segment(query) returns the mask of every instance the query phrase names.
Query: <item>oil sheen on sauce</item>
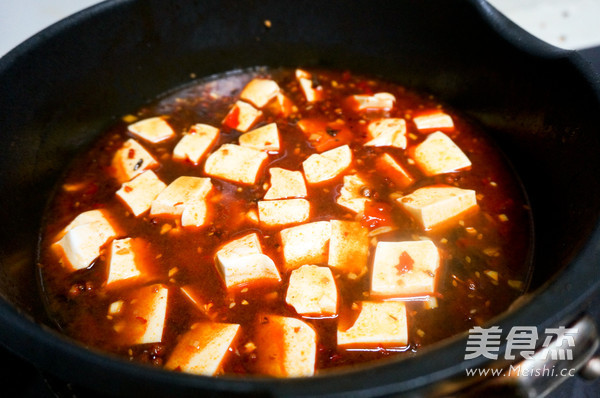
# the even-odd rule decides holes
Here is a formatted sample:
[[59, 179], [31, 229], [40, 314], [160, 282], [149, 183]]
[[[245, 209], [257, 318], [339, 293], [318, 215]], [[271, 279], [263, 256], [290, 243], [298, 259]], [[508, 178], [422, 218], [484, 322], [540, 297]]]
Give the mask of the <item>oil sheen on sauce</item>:
[[[314, 372], [396, 356], [416, 356], [420, 348], [488, 321], [505, 310], [526, 289], [529, 275], [530, 215], [523, 190], [503, 156], [477, 125], [429, 96], [415, 93], [400, 85], [343, 71], [276, 69], [259, 68], [210, 77], [174, 91], [128, 115], [107, 129], [90, 149], [74, 160], [47, 208], [39, 259], [42, 290], [50, 313], [63, 332], [86, 345], [161, 367], [168, 363], [183, 335], [196, 323], [223, 323], [241, 325], [223, 358], [211, 374], [264, 374], [264, 343], [258, 338], [265, 315], [298, 319], [315, 331]], [[329, 266], [327, 259], [312, 265], [331, 269], [337, 296], [336, 313], [301, 315], [286, 301], [292, 270], [284, 266], [281, 230], [299, 225], [330, 220], [353, 222], [367, 235], [367, 272], [360, 276]], [[206, 199], [207, 222], [198, 228], [183, 228], [179, 217], [151, 216], [147, 211], [136, 217], [116, 194], [124, 182], [115, 177], [113, 157], [132, 138], [142, 145], [159, 163], [151, 169], [166, 186], [180, 176], [210, 178], [212, 188]], [[231, 110], [246, 85], [255, 78], [276, 81], [279, 95], [260, 108], [261, 114], [248, 131], [276, 122], [280, 143], [279, 151], [269, 151], [253, 183], [242, 183], [212, 176], [204, 168], [205, 159], [224, 144], [239, 144], [240, 110]], [[118, 239], [132, 237], [141, 276], [107, 287], [110, 239], [99, 248], [99, 255], [87, 266], [74, 271], [55, 247], [57, 237], [78, 214], [99, 209], [110, 214], [112, 222], [118, 225]], [[286, 225], [265, 225], [256, 209], [271, 186], [270, 168], [303, 172], [309, 156], [333, 150], [347, 144], [353, 157], [350, 165], [323, 183], [305, 183], [310, 210], [309, 218]], [[440, 262], [434, 277], [435, 291], [422, 294], [374, 297], [371, 286], [375, 253], [378, 242], [428, 241], [434, 243]], [[223, 245], [252, 232], [259, 237], [262, 253], [272, 260], [280, 274], [281, 282], [269, 283], [259, 280], [227, 289], [216, 265], [216, 253]], [[365, 302], [405, 302], [407, 344], [372, 343], [338, 346], [338, 330], [348, 330], [356, 321]], [[475, 191], [477, 207], [427, 229], [401, 205], [402, 198], [420, 188], [442, 186]], [[138, 289], [159, 284], [169, 290], [165, 319], [159, 341], [131, 345], [127, 332], [149, 321], [141, 316], [121, 319], [117, 307], [135, 302]], [[438, 131], [450, 139], [470, 161], [471, 166], [449, 172], [427, 173], [414, 159], [418, 146]], [[198, 163], [172, 158], [175, 145], [199, 122], [219, 129], [218, 136]], [[368, 128], [375, 120], [403, 119], [405, 145], [364, 145], [374, 137]], [[175, 136], [157, 143], [138, 138], [127, 129], [132, 123], [159, 116], [166, 120]], [[358, 191], [365, 204], [358, 212], [338, 204], [345, 177], [358, 174], [365, 184]], [[453, 126], [419, 130], [414, 118], [431, 114], [449, 116]], [[360, 109], [355, 96], [375, 97], [379, 92], [393, 95], [393, 105]], [[396, 275], [413, 273], [414, 260], [405, 250], [396, 259]], [[386, 154], [410, 176], [408, 184], [381, 164]], [[187, 287], [197, 293], [196, 302], [185, 294]], [[294, 376], [294, 368], [272, 376]], [[273, 345], [282, 336], [272, 335]]]

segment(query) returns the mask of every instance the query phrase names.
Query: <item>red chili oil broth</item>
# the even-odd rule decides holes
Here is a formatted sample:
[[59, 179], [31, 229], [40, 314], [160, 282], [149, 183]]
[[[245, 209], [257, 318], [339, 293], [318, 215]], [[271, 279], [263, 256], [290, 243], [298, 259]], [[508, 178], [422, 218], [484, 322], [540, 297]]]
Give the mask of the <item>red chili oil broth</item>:
[[[243, 332], [224, 362], [221, 373], [253, 374], [255, 355], [243, 347], [251, 341], [258, 315], [268, 313], [301, 318], [314, 327], [318, 334], [316, 370], [367, 362], [391, 356], [414, 355], [420, 348], [484, 323], [505, 310], [526, 288], [529, 274], [530, 214], [522, 187], [503, 156], [479, 126], [437, 102], [434, 97], [415, 93], [397, 84], [344, 72], [319, 70], [311, 72], [324, 88], [326, 100], [313, 104], [307, 104], [291, 69], [255, 69], [212, 77], [175, 91], [138, 110], [135, 115], [138, 120], [157, 115], [169, 115], [169, 123], [179, 135], [198, 122], [220, 128], [220, 137], [212, 150], [225, 143], [234, 142], [241, 133], [223, 125], [223, 121], [245, 84], [256, 76], [272, 78], [299, 109], [286, 118], [267, 113], [256, 127], [277, 121], [283, 150], [270, 157], [256, 184], [242, 189], [237, 184], [213, 178], [209, 224], [202, 228], [175, 234], [163, 231], [175, 226], [174, 220], [144, 216], [135, 219], [114, 195], [121, 185], [109, 175], [113, 154], [131, 137], [127, 130], [128, 123], [120, 121], [103, 133], [92, 148], [75, 159], [60, 184], [85, 184], [84, 189], [73, 192], [58, 188], [47, 209], [39, 259], [42, 285], [49, 312], [64, 333], [87, 345], [160, 366], [166, 361], [177, 340], [195, 322], [206, 320], [241, 324]], [[423, 301], [407, 301], [409, 346], [393, 348], [382, 346], [342, 348], [336, 346], [337, 327], [350, 324], [357, 314], [352, 304], [369, 298], [370, 272], [354, 282], [345, 278], [334, 268], [340, 303], [338, 316], [321, 319], [300, 316], [285, 301], [288, 273], [283, 268], [278, 228], [263, 228], [243, 217], [264, 195], [270, 166], [302, 171], [301, 162], [315, 150], [296, 125], [301, 118], [342, 119], [351, 133], [349, 144], [353, 151], [354, 167], [369, 186], [374, 204], [365, 223], [372, 229], [389, 224], [398, 228], [376, 237], [380, 241], [415, 240], [425, 236], [434, 242], [441, 254], [441, 266], [437, 273], [437, 308], [426, 309]], [[63, 267], [50, 247], [56, 235], [78, 214], [96, 208], [108, 209], [128, 236], [139, 238], [148, 248], [145, 264], [151, 277], [146, 283], [165, 283], [170, 289], [167, 317], [162, 343], [133, 346], [122, 345], [107, 316], [107, 307], [114, 301], [127, 298], [131, 287], [126, 283], [112, 290], [105, 287], [107, 271], [106, 256], [102, 254], [88, 269], [72, 272]], [[471, 160], [473, 166], [469, 170], [429, 177], [424, 176], [401, 148], [365, 147], [366, 130], [364, 121], [382, 114], [358, 114], [348, 109], [346, 98], [351, 95], [391, 92], [396, 98], [395, 107], [384, 116], [406, 118], [410, 148], [425, 139], [427, 134], [419, 133], [411, 122], [412, 117], [425, 111], [441, 109], [452, 116], [456, 128], [447, 133]], [[219, 246], [251, 231], [260, 234], [264, 252], [275, 261], [282, 275], [283, 283], [247, 288], [241, 287], [228, 294], [214, 265], [215, 251]], [[389, 198], [392, 193], [407, 194], [421, 186], [444, 184], [477, 191], [479, 209], [426, 232]], [[322, 184], [307, 186], [312, 216], [307, 222], [332, 219], [355, 220], [355, 215], [334, 202], [342, 184], [342, 176]], [[205, 177], [202, 165], [172, 160], [170, 155], [178, 138], [162, 143], [145, 146], [161, 164], [154, 172], [167, 184], [182, 175]], [[375, 158], [385, 152], [393, 156], [417, 180], [410, 186], [401, 190], [375, 169]], [[196, 307], [178, 288], [189, 285], [211, 309]], [[497, 272], [497, 280], [489, 276], [486, 271]], [[372, 266], [374, 246], [369, 257]]]

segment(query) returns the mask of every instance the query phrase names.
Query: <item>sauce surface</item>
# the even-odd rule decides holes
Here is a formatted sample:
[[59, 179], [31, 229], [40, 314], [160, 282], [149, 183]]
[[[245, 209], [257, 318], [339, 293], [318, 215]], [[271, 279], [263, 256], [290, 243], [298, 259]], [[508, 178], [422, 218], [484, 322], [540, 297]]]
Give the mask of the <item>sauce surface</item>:
[[[483, 323], [505, 310], [525, 290], [529, 276], [530, 214], [522, 189], [502, 155], [477, 126], [437, 102], [434, 97], [417, 94], [397, 84], [344, 72], [312, 70], [303, 75], [289, 69], [257, 69], [213, 77], [176, 91], [124, 118], [107, 130], [90, 150], [75, 159], [48, 207], [39, 257], [42, 286], [50, 313], [63, 332], [87, 345], [162, 367], [168, 363], [183, 335], [200, 323], [241, 325], [215, 371], [196, 372], [207, 374], [270, 374], [276, 376], [294, 376], [294, 370], [265, 371], [264, 358], [260, 335], [267, 315], [299, 319], [316, 332], [314, 370], [357, 364], [395, 355], [414, 355], [420, 348]], [[286, 301], [291, 273], [299, 268], [285, 266], [281, 230], [301, 225], [332, 220], [355, 222], [368, 237], [367, 272], [361, 275], [328, 265], [328, 261], [306, 263], [331, 269], [337, 294], [334, 314], [301, 314]], [[204, 199], [207, 215], [203, 225], [193, 228], [182, 227], [180, 216], [152, 215], [147, 211], [136, 217], [116, 192], [129, 182], [116, 172], [114, 157], [132, 137], [156, 159], [157, 165], [150, 168], [166, 186], [181, 176], [209, 178], [213, 188]], [[255, 78], [275, 81], [282, 96], [269, 100], [247, 132], [276, 122], [280, 143], [279, 151], [260, 151], [267, 154], [252, 184], [226, 180], [206, 171], [205, 159], [224, 145], [240, 143], [240, 111], [233, 108], [243, 89]], [[270, 168], [306, 172], [305, 161], [312, 155], [325, 153], [348, 144], [352, 158], [350, 165], [326, 181], [305, 184], [310, 209], [308, 219], [269, 226], [257, 208], [272, 185]], [[431, 241], [440, 255], [431, 293], [376, 295], [372, 289], [373, 269], [378, 242]], [[348, 330], [370, 302], [405, 302], [407, 343], [403, 344], [386, 342], [338, 345], [339, 332]], [[227, 288], [218, 266], [217, 252], [225, 245], [254, 232], [258, 237], [263, 255], [272, 260], [280, 275], [280, 282], [260, 279]], [[108, 214], [117, 233], [99, 248], [99, 254], [89, 265], [74, 270], [56, 244], [77, 215], [96, 209]], [[402, 206], [403, 198], [421, 188], [442, 186], [475, 191], [477, 206], [428, 228]], [[148, 285], [169, 289], [165, 319], [158, 341], [132, 344], [131, 335], [148, 326], [149, 318], [118, 310], [143, 301], [137, 293]], [[471, 166], [431, 175], [414, 158], [420, 144], [441, 130], [467, 157]], [[140, 276], [108, 285], [111, 240], [131, 237]], [[198, 163], [173, 157], [174, 147], [200, 123], [214, 127], [220, 131]], [[374, 138], [368, 127], [380, 119], [404, 119], [406, 145], [364, 145]], [[175, 136], [155, 144], [130, 132], [133, 123], [159, 116], [167, 122]], [[366, 200], [363, 210], [356, 212], [338, 203], [347, 176], [357, 175], [365, 183], [359, 187], [360, 199]], [[418, 129], [415, 117], [440, 114], [450, 117], [452, 126]], [[394, 95], [393, 106], [379, 105], [362, 110], [355, 95], [373, 98], [380, 92]], [[414, 273], [415, 260], [404, 250], [396, 260], [396, 276]], [[380, 163], [386, 154], [411, 177], [408, 183]], [[284, 337], [272, 335], [273, 342]]]

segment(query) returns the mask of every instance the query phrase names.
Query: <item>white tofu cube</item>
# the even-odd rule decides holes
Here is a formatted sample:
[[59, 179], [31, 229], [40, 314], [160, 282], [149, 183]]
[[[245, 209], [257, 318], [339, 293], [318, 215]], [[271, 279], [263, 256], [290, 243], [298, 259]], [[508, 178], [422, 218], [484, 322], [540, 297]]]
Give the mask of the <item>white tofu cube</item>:
[[143, 319], [147, 320], [143, 334], [137, 340], [137, 344], [143, 344], [161, 342], [166, 318], [168, 299], [168, 294], [169, 290], [165, 285], [159, 284], [146, 287], [140, 290], [138, 294], [136, 303], [134, 305], [134, 314], [136, 314], [136, 319], [140, 324]]
[[208, 210], [207, 205], [205, 200], [196, 200], [187, 203], [184, 208], [181, 217], [181, 225], [184, 227], [200, 227], [206, 224], [208, 220]]
[[408, 171], [391, 156], [385, 152], [377, 158], [375, 164], [378, 171], [383, 175], [390, 179], [398, 188], [403, 189], [411, 185], [414, 181], [414, 179]]
[[317, 102], [323, 100], [324, 96], [323, 88], [320, 86], [315, 87], [313, 81], [313, 75], [305, 71], [297, 68], [296, 73], [296, 78], [305, 96], [306, 100], [310, 103]]
[[400, 198], [396, 201], [426, 230], [429, 230], [455, 218], [463, 213], [477, 208], [476, 191], [449, 186], [437, 185], [420, 188], [410, 194]]
[[280, 226], [298, 223], [305, 221], [310, 217], [310, 203], [304, 199], [283, 199], [281, 200], [259, 201], [258, 204], [258, 211], [260, 223], [269, 227]]
[[331, 226], [329, 221], [318, 221], [288, 228], [281, 230], [280, 234], [283, 247], [283, 252], [285, 267], [288, 271], [305, 264], [326, 264], [328, 260], [328, 249], [331, 232]]
[[333, 179], [345, 171], [350, 165], [352, 161], [352, 153], [348, 145], [344, 145], [319, 154], [314, 154], [308, 157], [303, 163], [303, 168], [307, 182], [311, 184], [315, 184]]
[[287, 117], [298, 110], [292, 101], [286, 96], [280, 92], [276, 96], [274, 100], [268, 105], [267, 109], [273, 114], [278, 116]]
[[112, 287], [116, 282], [127, 281], [140, 277], [141, 273], [136, 260], [136, 255], [133, 244], [134, 240], [131, 238], [126, 238], [122, 239], [115, 239], [111, 242], [109, 254], [109, 268], [107, 281], [106, 283], [107, 287]]
[[413, 117], [413, 121], [415, 125], [419, 131], [442, 130], [449, 131], [454, 129], [454, 124], [452, 119], [450, 115], [437, 111], [439, 112], [430, 113], [417, 116]]
[[188, 332], [187, 332], [180, 337], [168, 360], [164, 367], [171, 370], [178, 370], [189, 373], [201, 375], [213, 376], [218, 372], [222, 364], [237, 336], [241, 329], [240, 325], [221, 323], [204, 322], [193, 324]]
[[302, 377], [314, 375], [316, 362], [317, 342], [317, 335], [312, 327], [299, 319], [274, 315], [261, 315], [255, 333], [256, 352], [257, 356], [256, 370], [262, 374], [277, 377]]
[[378, 111], [386, 111], [391, 110], [394, 106], [396, 100], [394, 95], [389, 93], [382, 92], [371, 95], [354, 95], [349, 98], [349, 102], [351, 107], [354, 111], [365, 111], [369, 110]]
[[439, 251], [433, 242], [426, 240], [419, 241], [389, 242], [379, 242], [376, 247], [371, 284], [371, 295], [378, 297], [410, 297], [430, 295], [435, 292], [435, 276], [440, 263]]
[[269, 156], [264, 152], [249, 148], [231, 144], [224, 144], [216, 151], [209, 155], [205, 163], [204, 170], [208, 175], [230, 181], [242, 184], [249, 185], [255, 184], [258, 178], [263, 165]]
[[242, 132], [248, 131], [262, 116], [262, 112], [246, 102], [241, 101], [237, 101], [227, 115], [223, 121], [223, 125]]
[[348, 175], [343, 177], [343, 185], [340, 191], [340, 195], [336, 198], [336, 203], [350, 210], [355, 213], [364, 213], [366, 203], [369, 199], [363, 195], [363, 190], [368, 187], [367, 183], [357, 175]]
[[263, 198], [266, 200], [277, 199], [300, 198], [305, 198], [307, 195], [307, 190], [302, 172], [298, 171], [293, 171], [275, 167], [271, 167], [269, 171], [271, 177], [270, 182], [270, 187]]
[[58, 253], [65, 260], [64, 265], [73, 271], [83, 269], [89, 267], [92, 263], [100, 254], [101, 248], [111, 239], [118, 235], [105, 213], [98, 210], [93, 210], [81, 214], [74, 219], [63, 231], [62, 238], [53, 244], [53, 247]]
[[328, 264], [332, 267], [344, 273], [351, 279], [355, 279], [365, 274], [368, 270], [369, 242], [368, 229], [362, 226], [360, 222], [337, 220], [331, 220], [331, 235], [329, 247], [329, 255]]
[[217, 251], [215, 261], [218, 271], [228, 289], [230, 288], [250, 285], [255, 286], [260, 284], [280, 282], [281, 278], [278, 270], [274, 262], [267, 256], [263, 254], [261, 245], [257, 233], [252, 233], [227, 243]]
[[278, 129], [276, 123], [271, 123], [243, 134], [239, 138], [239, 144], [242, 146], [262, 151], [277, 152], [280, 150], [280, 143]]
[[156, 160], [147, 150], [134, 139], [128, 139], [123, 145], [115, 154], [112, 160], [112, 166], [115, 178], [121, 183], [129, 180], [142, 173], [146, 170], [158, 167], [160, 165]]
[[115, 317], [115, 321], [114, 330], [118, 332], [120, 342], [127, 345], [158, 343], [162, 341], [163, 333], [166, 317], [168, 302], [169, 289], [163, 284], [154, 284], [137, 289], [132, 293], [130, 298], [124, 301], [124, 305], [119, 317]]
[[386, 347], [405, 347], [408, 343], [408, 329], [405, 303], [398, 301], [391, 301], [373, 302], [363, 301], [359, 316], [351, 327], [344, 331], [338, 329], [337, 336], [337, 340], [338, 346], [362, 346], [371, 347], [377, 345], [382, 345]]
[[195, 124], [183, 137], [174, 148], [173, 153], [173, 159], [180, 160], [189, 160], [193, 165], [198, 165], [207, 151], [212, 147], [219, 137], [219, 130], [212, 126], [204, 124]]
[[218, 269], [227, 289], [246, 287], [252, 288], [280, 282], [281, 278], [274, 262], [267, 256], [267, 255], [260, 253], [223, 260], [222, 256], [217, 256]]
[[254, 78], [245, 86], [240, 95], [240, 99], [251, 103], [258, 108], [262, 108], [274, 98], [279, 93], [280, 89], [278, 85], [275, 81], [268, 79]]
[[156, 175], [153, 171], [148, 170], [132, 179], [132, 181], [124, 182], [116, 194], [132, 212], [135, 217], [138, 217], [150, 209], [152, 203], [156, 198], [166, 187], [166, 186]]
[[425, 140], [414, 148], [412, 157], [417, 165], [425, 175], [430, 176], [458, 171], [470, 167], [471, 163], [469, 159], [457, 145], [453, 142], [451, 138], [439, 131], [429, 135]]
[[154, 144], [169, 140], [175, 136], [175, 132], [165, 119], [161, 117], [153, 117], [151, 118], [141, 120], [128, 126], [128, 131], [137, 137]]
[[291, 272], [286, 297], [286, 303], [292, 306], [298, 314], [316, 316], [331, 316], [337, 314], [337, 301], [338, 303], [337, 289], [333, 275], [330, 268], [311, 265], [304, 265]]
[[370, 122], [367, 128], [370, 140], [363, 145], [368, 146], [390, 146], [405, 149], [407, 145], [406, 131], [407, 132], [405, 119], [400, 118], [383, 118]]
[[97, 209], [83, 212], [78, 215], [55, 237], [55, 242], [61, 238], [68, 232], [76, 227], [87, 224], [95, 222], [107, 223], [112, 226], [111, 218], [109, 214], [106, 210]]
[[210, 178], [206, 178], [187, 176], [181, 176], [176, 179], [163, 190], [152, 203], [150, 211], [151, 216], [159, 215], [176, 216], [181, 216], [185, 208], [189, 203], [203, 201], [211, 190], [212, 186]]
[[217, 258], [221, 261], [225, 261], [234, 260], [239, 257], [244, 257], [250, 255], [263, 253], [261, 244], [257, 233], [250, 233], [234, 240], [222, 246], [217, 252]]

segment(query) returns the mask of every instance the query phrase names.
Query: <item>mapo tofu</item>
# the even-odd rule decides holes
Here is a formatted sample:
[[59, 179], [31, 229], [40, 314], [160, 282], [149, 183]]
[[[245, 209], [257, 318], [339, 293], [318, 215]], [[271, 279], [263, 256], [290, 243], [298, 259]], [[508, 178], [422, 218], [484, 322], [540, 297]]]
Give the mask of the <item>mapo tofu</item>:
[[341, 71], [260, 68], [197, 81], [127, 115], [107, 130], [88, 152], [75, 159], [48, 206], [39, 259], [43, 289], [50, 313], [66, 333], [88, 345], [175, 371], [205, 375], [256, 374], [277, 377], [311, 376], [336, 367], [356, 365], [391, 356], [416, 355], [421, 347], [482, 324], [506, 309], [527, 288], [530, 215], [523, 191], [501, 153], [476, 124], [431, 96], [415, 93], [398, 84]]

